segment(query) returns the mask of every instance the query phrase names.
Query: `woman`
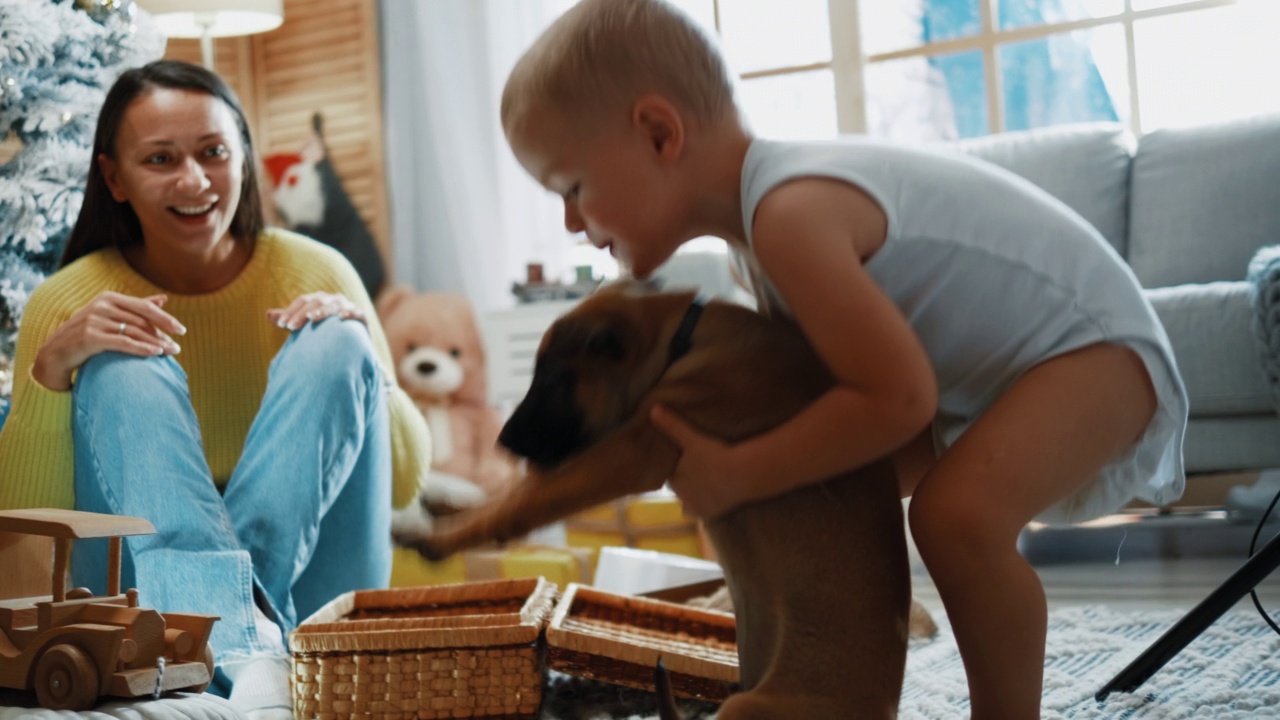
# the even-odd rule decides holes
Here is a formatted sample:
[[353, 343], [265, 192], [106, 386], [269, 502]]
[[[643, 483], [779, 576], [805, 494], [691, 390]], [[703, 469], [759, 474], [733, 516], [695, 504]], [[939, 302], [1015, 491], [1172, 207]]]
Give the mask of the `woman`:
[[[408, 502], [430, 465], [426, 424], [395, 382], [387, 343], [355, 270], [334, 250], [292, 233], [264, 227], [252, 142], [238, 99], [220, 78], [196, 65], [162, 60], [123, 73], [103, 101], [84, 201], [58, 271], [32, 293], [20, 331], [12, 412], [0, 437], [0, 507], [66, 507], [148, 518], [158, 533], [125, 541], [124, 587], [138, 586], [143, 603], [161, 610], [218, 614], [212, 640], [220, 671], [214, 683], [247, 711], [284, 712], [289, 707], [284, 634], [326, 601], [350, 589], [386, 586], [390, 571], [389, 518], [392, 505]], [[73, 582], [102, 591], [104, 549], [79, 543], [72, 565]]]

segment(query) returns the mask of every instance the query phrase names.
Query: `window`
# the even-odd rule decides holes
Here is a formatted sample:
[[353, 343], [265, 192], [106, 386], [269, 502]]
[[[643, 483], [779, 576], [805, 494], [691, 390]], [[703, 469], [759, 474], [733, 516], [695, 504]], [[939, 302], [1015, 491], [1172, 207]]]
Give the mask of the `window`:
[[1085, 121], [1120, 121], [1139, 134], [1160, 127], [1201, 123], [1280, 110], [1272, 69], [1280, 65], [1280, 44], [1273, 39], [1280, 26], [1280, 3], [1275, 0], [786, 0], [673, 0], [720, 36], [729, 65], [741, 78], [741, 98], [754, 129], [764, 136], [793, 139], [833, 137], [841, 132], [860, 132], [917, 141], [948, 139]]

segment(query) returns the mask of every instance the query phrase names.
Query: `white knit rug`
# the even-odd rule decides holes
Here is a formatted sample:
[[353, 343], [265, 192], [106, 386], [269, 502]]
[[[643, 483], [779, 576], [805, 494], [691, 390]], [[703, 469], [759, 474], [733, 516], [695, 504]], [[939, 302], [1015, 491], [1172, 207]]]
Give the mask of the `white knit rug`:
[[[1280, 639], [1255, 612], [1237, 611], [1223, 616], [1133, 693], [1113, 693], [1103, 704], [1093, 700], [1095, 693], [1185, 614], [1181, 611], [1121, 612], [1099, 606], [1056, 610], [1049, 615], [1042, 720], [1121, 718], [1126, 720], [1243, 719], [1280, 718]], [[948, 626], [937, 639], [911, 647], [900, 715], [903, 720], [968, 717], [967, 692], [961, 661]]]
[[[1133, 693], [1114, 693], [1102, 704], [1093, 699], [1095, 693], [1183, 615], [1181, 611], [1123, 612], [1101, 607], [1077, 607], [1050, 613], [1042, 720], [1122, 719], [1127, 720], [1257, 720], [1280, 717], [1280, 639], [1255, 612], [1238, 611], [1225, 615]], [[903, 720], [950, 720], [968, 717], [967, 689], [962, 664], [945, 618], [936, 614], [942, 631], [934, 640], [912, 642], [899, 717]], [[645, 693], [559, 676], [549, 685], [542, 716], [546, 720], [651, 720], [657, 717], [651, 698]], [[690, 704], [683, 706], [688, 718], [714, 718], [710, 706]]]

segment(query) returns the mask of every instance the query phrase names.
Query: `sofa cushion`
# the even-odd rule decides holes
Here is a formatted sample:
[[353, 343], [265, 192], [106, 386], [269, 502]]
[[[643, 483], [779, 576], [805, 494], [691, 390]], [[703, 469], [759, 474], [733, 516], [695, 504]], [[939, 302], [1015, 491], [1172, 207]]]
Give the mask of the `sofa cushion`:
[[1071, 207], [1093, 225], [1122, 256], [1126, 256], [1128, 190], [1132, 137], [1122, 125], [1111, 123], [1088, 123], [1006, 133], [950, 143], [950, 146], [1003, 167], [1029, 180]]
[[1195, 418], [1188, 423], [1184, 444], [1184, 466], [1187, 473], [1220, 473], [1225, 471], [1256, 470], [1280, 467], [1280, 443], [1275, 442], [1280, 436], [1280, 419], [1273, 414]]
[[1253, 312], [1250, 303], [1253, 288], [1251, 283], [1240, 281], [1177, 286], [1145, 291], [1169, 335], [1179, 369], [1189, 393], [1189, 412], [1192, 417], [1274, 413], [1276, 408], [1261, 362], [1261, 355], [1251, 327]]
[[1187, 129], [1164, 129], [1151, 132], [1140, 140], [1132, 167], [1128, 261], [1144, 287], [1244, 279], [1248, 261], [1261, 246], [1280, 242], [1280, 114]]

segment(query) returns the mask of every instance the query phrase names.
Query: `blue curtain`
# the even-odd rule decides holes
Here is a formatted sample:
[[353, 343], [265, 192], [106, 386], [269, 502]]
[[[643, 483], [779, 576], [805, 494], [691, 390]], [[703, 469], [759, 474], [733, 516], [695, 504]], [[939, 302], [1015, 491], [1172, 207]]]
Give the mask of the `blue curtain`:
[[[997, 52], [1002, 88], [1005, 130], [1018, 130], [1072, 122], [1115, 121], [1119, 117], [1085, 40], [1085, 33], [1054, 35], [1046, 39], [1003, 46]], [[960, 138], [989, 134], [991, 126], [985, 98], [985, 75], [980, 52], [931, 58], [929, 63], [946, 78]], [[979, 0], [925, 0], [922, 9], [922, 39], [927, 42], [973, 35], [981, 30]], [[1079, 0], [999, 0], [998, 22], [1000, 27], [1022, 27], [1044, 23], [1047, 18], [1085, 17]]]

